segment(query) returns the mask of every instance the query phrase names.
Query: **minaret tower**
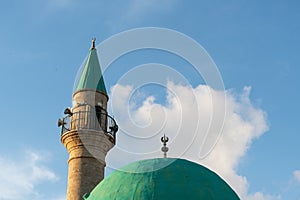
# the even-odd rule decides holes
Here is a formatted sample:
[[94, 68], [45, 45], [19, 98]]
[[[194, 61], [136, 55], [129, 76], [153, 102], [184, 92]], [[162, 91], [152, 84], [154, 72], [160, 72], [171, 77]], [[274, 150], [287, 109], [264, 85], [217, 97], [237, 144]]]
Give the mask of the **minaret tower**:
[[95, 46], [95, 37], [92, 41], [92, 46], [75, 89], [73, 96], [73, 107], [65, 110], [65, 117], [61, 120], [59, 120], [59, 126], [62, 126], [61, 141], [67, 149], [69, 154], [68, 167], [68, 177], [67, 200], [82, 200], [82, 196], [86, 193], [89, 193], [104, 177], [105, 158], [107, 153], [115, 144], [115, 135], [118, 129], [118, 127], [114, 119], [107, 114], [107, 107], [108, 97], [103, 79]]

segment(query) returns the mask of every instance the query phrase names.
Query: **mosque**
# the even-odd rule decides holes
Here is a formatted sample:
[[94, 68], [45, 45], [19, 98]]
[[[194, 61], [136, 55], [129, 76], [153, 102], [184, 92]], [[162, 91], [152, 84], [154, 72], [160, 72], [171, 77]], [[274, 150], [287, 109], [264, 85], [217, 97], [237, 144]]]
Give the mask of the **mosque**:
[[166, 153], [169, 149], [166, 147], [167, 137], [162, 137], [164, 157], [137, 161], [119, 169], [104, 178], [105, 161], [106, 153], [115, 146], [118, 127], [116, 122], [107, 112], [107, 103], [109, 98], [106, 89], [99, 62], [95, 45], [95, 39], [93, 39], [91, 48], [74, 91], [72, 99], [72, 108], [66, 108], [64, 112], [65, 116], [57, 122], [61, 129], [61, 141], [68, 151], [69, 155], [68, 166], [68, 175], [67, 200], [174, 200], [239, 200], [238, 196], [222, 178], [212, 171], [205, 167], [193, 162], [183, 159], [171, 158], [167, 158]]

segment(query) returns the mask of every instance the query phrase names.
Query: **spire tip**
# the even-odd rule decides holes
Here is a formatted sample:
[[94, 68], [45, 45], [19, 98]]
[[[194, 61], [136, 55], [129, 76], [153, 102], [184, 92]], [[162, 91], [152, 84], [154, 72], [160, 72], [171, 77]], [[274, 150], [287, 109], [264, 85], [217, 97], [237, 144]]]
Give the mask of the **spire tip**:
[[92, 50], [95, 49], [95, 44], [96, 38], [94, 36], [92, 39], [92, 47], [91, 48]]

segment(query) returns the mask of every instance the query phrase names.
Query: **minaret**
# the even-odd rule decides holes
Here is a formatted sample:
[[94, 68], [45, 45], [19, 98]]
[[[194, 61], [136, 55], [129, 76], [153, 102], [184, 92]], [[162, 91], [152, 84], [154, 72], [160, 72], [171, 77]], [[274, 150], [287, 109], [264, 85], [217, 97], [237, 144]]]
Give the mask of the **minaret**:
[[[118, 129], [118, 127], [113, 118], [110, 117], [107, 113], [107, 107], [108, 97], [103, 79], [95, 46], [95, 40], [93, 37], [92, 46], [83, 68], [82, 73], [73, 94], [73, 107], [65, 110], [65, 117], [61, 120], [59, 120], [59, 126], [62, 125], [61, 141], [67, 149], [69, 154], [68, 167], [68, 177], [67, 200], [82, 200], [82, 196], [86, 193], [89, 193], [104, 177], [105, 158], [107, 153], [115, 144], [115, 135]], [[68, 120], [70, 125], [66, 125]]]

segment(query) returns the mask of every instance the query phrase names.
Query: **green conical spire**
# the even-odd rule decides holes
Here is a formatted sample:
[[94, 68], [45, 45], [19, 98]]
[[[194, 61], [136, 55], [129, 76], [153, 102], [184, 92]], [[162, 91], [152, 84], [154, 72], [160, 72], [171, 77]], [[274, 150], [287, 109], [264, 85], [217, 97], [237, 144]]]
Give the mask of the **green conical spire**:
[[82, 89], [92, 89], [103, 92], [103, 93], [107, 94], [106, 88], [104, 82], [100, 66], [97, 54], [97, 51], [95, 47], [95, 38], [93, 38], [92, 42], [92, 46], [85, 64], [81, 75], [75, 90], [75, 92]]

